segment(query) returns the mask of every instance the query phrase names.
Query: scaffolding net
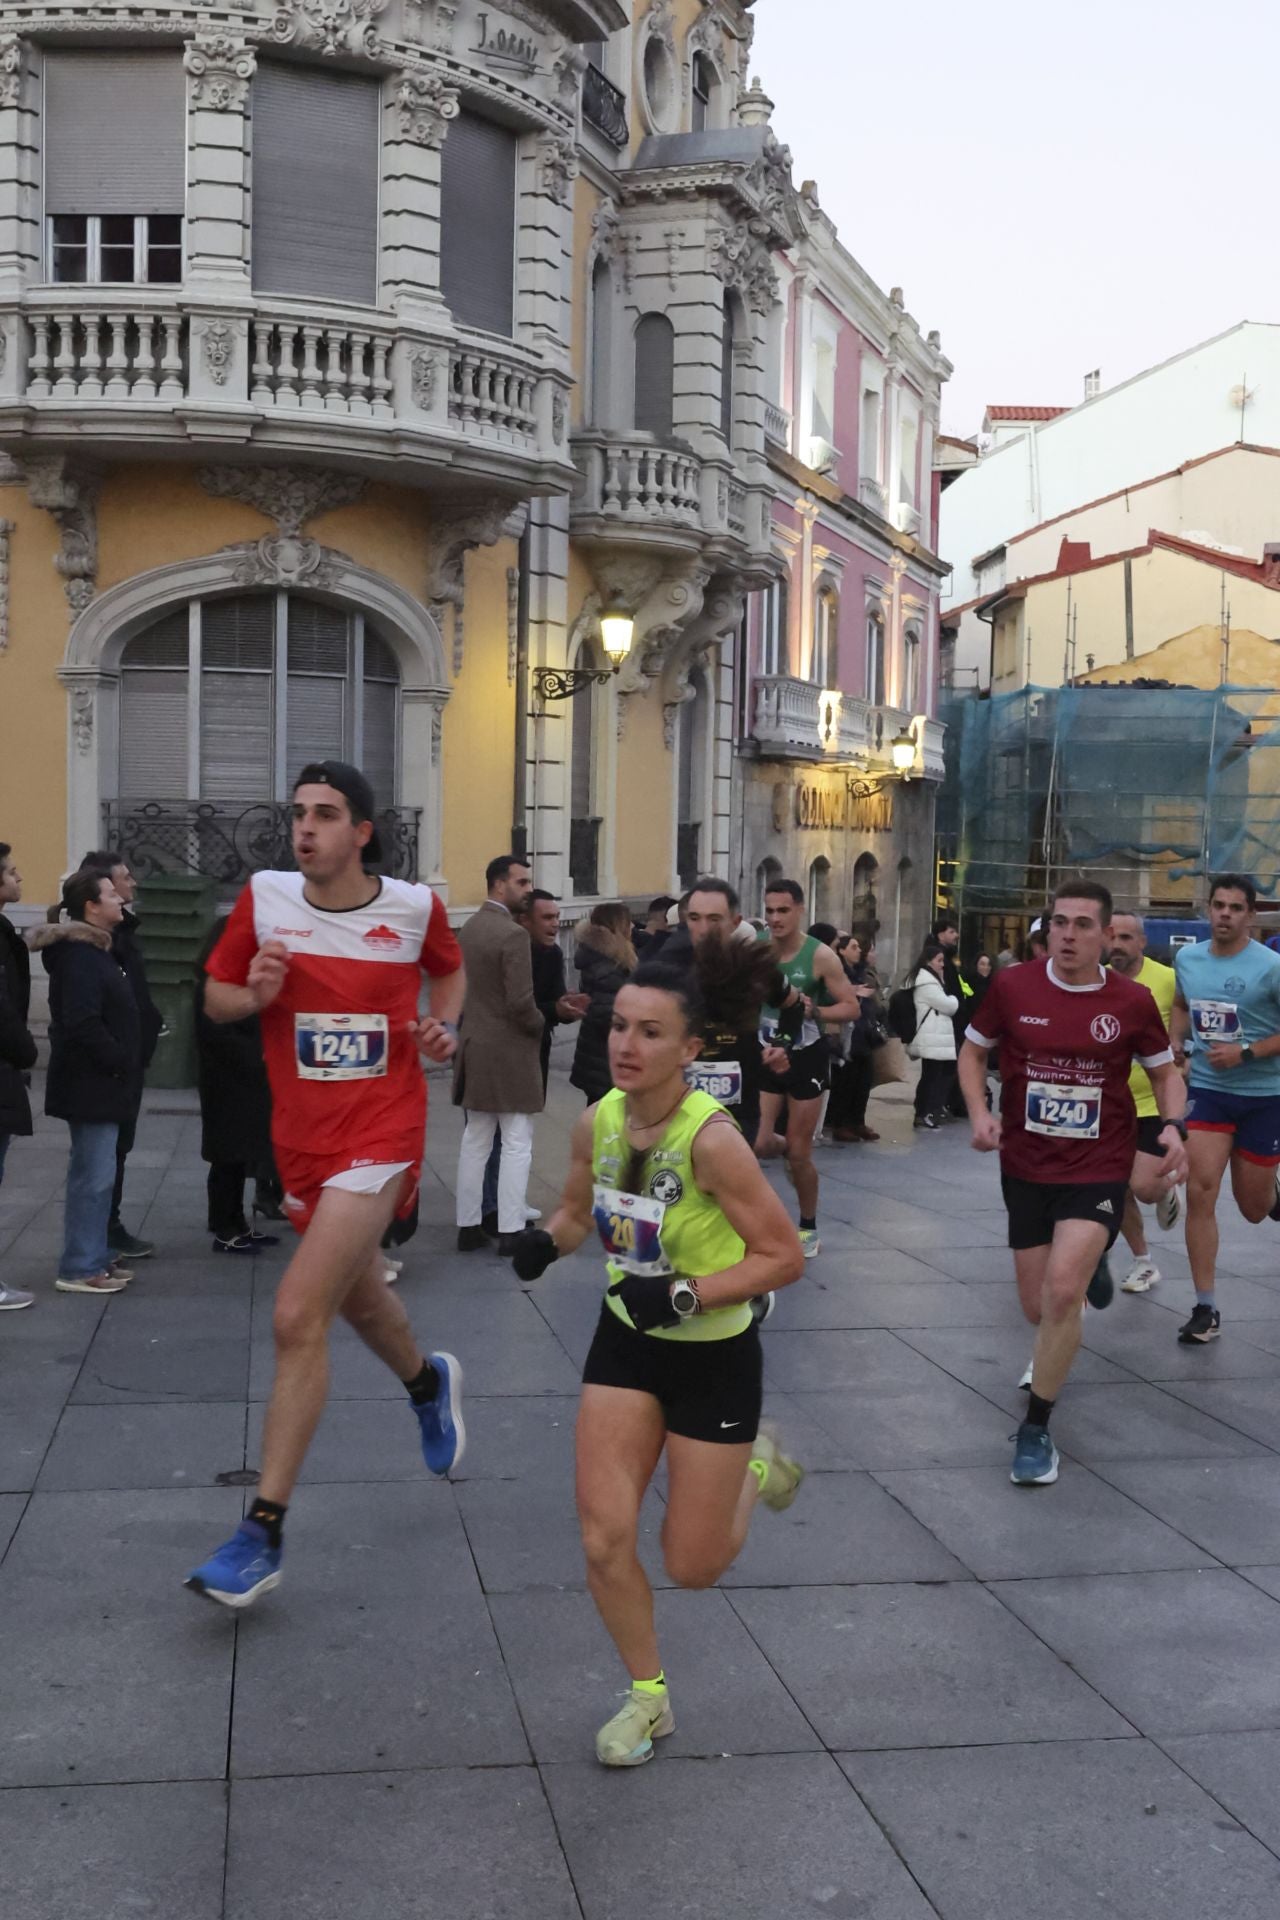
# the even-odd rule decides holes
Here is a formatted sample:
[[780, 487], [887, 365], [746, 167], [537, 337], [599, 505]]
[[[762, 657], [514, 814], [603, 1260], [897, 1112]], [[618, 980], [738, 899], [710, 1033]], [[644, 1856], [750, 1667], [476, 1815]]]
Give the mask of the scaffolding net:
[[947, 772], [938, 808], [939, 897], [963, 914], [1011, 926], [1038, 914], [1063, 875], [1084, 870], [1109, 886], [1118, 905], [1155, 916], [1193, 916], [1203, 900], [1202, 876], [1222, 869], [1249, 873], [1268, 900], [1280, 893], [1280, 693], [1274, 688], [1224, 687], [1208, 690], [1137, 684], [1026, 689], [992, 698], [958, 695], [945, 704]]

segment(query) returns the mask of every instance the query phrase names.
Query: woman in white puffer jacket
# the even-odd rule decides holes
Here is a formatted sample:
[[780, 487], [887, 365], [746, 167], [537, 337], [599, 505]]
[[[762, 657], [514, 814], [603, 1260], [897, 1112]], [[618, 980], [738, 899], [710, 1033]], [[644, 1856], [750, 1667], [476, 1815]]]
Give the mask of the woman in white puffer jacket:
[[935, 1130], [946, 1111], [956, 1068], [956, 1048], [953, 1018], [959, 1008], [959, 1000], [945, 991], [942, 978], [946, 952], [935, 939], [927, 939], [917, 962], [906, 978], [913, 991], [916, 1016], [916, 1035], [909, 1048], [910, 1055], [921, 1062], [921, 1073], [915, 1096], [914, 1127]]

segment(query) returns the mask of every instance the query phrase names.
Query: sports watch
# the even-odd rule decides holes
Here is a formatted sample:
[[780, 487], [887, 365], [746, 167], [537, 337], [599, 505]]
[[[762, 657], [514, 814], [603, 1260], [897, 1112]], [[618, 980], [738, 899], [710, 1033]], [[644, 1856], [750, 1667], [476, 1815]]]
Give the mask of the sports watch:
[[1168, 1120], [1164, 1124], [1175, 1129], [1184, 1143], [1188, 1140], [1188, 1127], [1186, 1121], [1180, 1117]]
[[672, 1309], [682, 1321], [692, 1318], [701, 1311], [701, 1303], [695, 1283], [683, 1277], [676, 1280], [671, 1286], [669, 1291]]
[[1252, 1046], [1248, 1042], [1241, 1044], [1240, 1059], [1240, 1064], [1250, 1064], [1255, 1058]]

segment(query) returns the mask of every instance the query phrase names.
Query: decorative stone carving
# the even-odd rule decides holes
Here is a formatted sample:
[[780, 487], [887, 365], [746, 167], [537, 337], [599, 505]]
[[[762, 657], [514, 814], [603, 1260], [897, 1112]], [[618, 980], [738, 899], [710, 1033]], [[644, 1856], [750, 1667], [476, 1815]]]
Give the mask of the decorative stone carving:
[[437, 377], [437, 366], [434, 358], [428, 350], [421, 350], [413, 354], [410, 364], [411, 393], [415, 405], [424, 412], [429, 411], [434, 397]]
[[541, 187], [543, 192], [563, 207], [569, 203], [573, 184], [578, 175], [579, 165], [576, 143], [571, 136], [546, 135], [539, 141]]
[[519, 618], [520, 572], [519, 567], [508, 567], [507, 573], [508, 655], [508, 683], [514, 684], [517, 670], [519, 645]]
[[0, 654], [7, 650], [9, 639], [10, 542], [15, 523], [7, 519], [0, 519]]
[[553, 63], [552, 69], [557, 81], [557, 97], [562, 105], [569, 106], [576, 100], [583, 75], [589, 62], [583, 50], [574, 44], [564, 46]]
[[671, 0], [652, 0], [643, 28], [646, 39], [656, 38], [662, 41], [674, 58], [675, 52], [675, 26]]
[[[464, 664], [465, 646], [464, 621], [464, 597], [460, 596], [452, 605], [452, 669], [455, 679], [461, 672]], [[443, 610], [442, 603], [438, 603], [441, 613]]]
[[331, 587], [336, 585], [342, 569], [350, 564], [349, 557], [335, 550], [323, 547], [313, 538], [286, 533], [265, 536], [257, 542], [229, 548], [223, 551], [244, 554], [235, 571], [237, 584], [280, 588]]
[[437, 73], [406, 69], [398, 76], [395, 96], [401, 137], [432, 150], [441, 149], [450, 121], [458, 116], [460, 109], [459, 93]]
[[367, 484], [363, 476], [321, 470], [263, 467], [222, 466], [198, 470], [198, 481], [209, 495], [236, 499], [274, 520], [281, 535], [295, 536], [317, 515], [360, 500]]
[[453, 674], [460, 674], [464, 661], [464, 567], [466, 553], [476, 546], [495, 544], [501, 536], [511, 511], [511, 501], [495, 496], [485, 496], [464, 512], [441, 519], [433, 529], [428, 544], [426, 602], [443, 629], [445, 606], [452, 607]]
[[62, 578], [72, 621], [89, 605], [95, 595], [98, 560], [98, 537], [96, 517], [97, 476], [71, 468], [62, 456], [40, 456], [26, 461], [28, 495], [33, 504], [50, 512], [59, 526], [62, 544], [53, 564]]
[[554, 444], [558, 447], [563, 444], [567, 419], [567, 401], [564, 391], [558, 388], [553, 391], [552, 402], [552, 423]]
[[229, 36], [217, 34], [194, 39], [184, 50], [184, 65], [191, 78], [190, 97], [193, 104], [220, 112], [243, 111], [256, 67], [256, 53], [242, 41]]
[[703, 592], [697, 606], [666, 649], [661, 670], [664, 740], [669, 749], [674, 747], [680, 707], [694, 697], [691, 675], [715, 664], [722, 641], [739, 630], [750, 584], [745, 575], [721, 574], [711, 577], [703, 574]]
[[747, 221], [739, 221], [732, 227], [711, 227], [708, 238], [709, 265], [723, 284], [738, 289], [754, 311], [767, 315], [779, 300], [777, 275], [768, 250]]
[[77, 752], [82, 755], [87, 755], [92, 747], [94, 728], [94, 695], [92, 689], [85, 687], [76, 687], [72, 694], [72, 728], [74, 741]]
[[672, 292], [679, 291], [679, 254], [687, 236], [687, 230], [683, 227], [672, 226], [664, 229], [664, 239], [666, 244], [668, 260], [668, 283]]
[[625, 292], [631, 293], [633, 286], [635, 266], [636, 242], [635, 235], [625, 223], [615, 202], [603, 201], [593, 216], [592, 264], [597, 257], [618, 266], [622, 275]]
[[225, 385], [234, 355], [235, 333], [231, 325], [223, 319], [215, 318], [204, 323], [202, 341], [203, 354], [205, 366], [213, 383], [219, 386]]
[[15, 35], [2, 35], [0, 39], [0, 108], [12, 108], [19, 106], [25, 58], [25, 46], [23, 41]]
[[318, 50], [327, 57], [346, 52], [375, 56], [381, 44], [373, 22], [386, 11], [389, 0], [277, 0], [277, 9], [271, 24], [272, 37], [279, 43]]

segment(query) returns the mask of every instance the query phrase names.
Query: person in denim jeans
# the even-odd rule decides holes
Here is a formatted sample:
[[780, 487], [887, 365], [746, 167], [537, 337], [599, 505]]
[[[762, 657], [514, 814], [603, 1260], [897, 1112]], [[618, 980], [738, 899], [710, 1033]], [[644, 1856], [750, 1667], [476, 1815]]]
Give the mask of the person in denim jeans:
[[[14, 1135], [31, 1135], [32, 1123], [27, 1087], [37, 1048], [27, 1026], [29, 1003], [29, 958], [21, 937], [4, 914], [0, 912], [0, 1182], [10, 1141]], [[21, 879], [8, 843], [0, 842], [0, 907], [16, 904], [21, 899]], [[9, 1286], [0, 1278], [0, 1311], [16, 1310], [33, 1305], [33, 1294]]]
[[63, 887], [62, 910], [69, 925], [80, 924], [107, 938], [106, 949], [83, 940], [56, 940], [56, 928], [43, 929], [37, 940], [50, 981], [50, 1059], [46, 1089], [45, 1113], [69, 1122], [71, 1150], [67, 1176], [63, 1251], [55, 1284], [60, 1291], [98, 1294], [119, 1291], [131, 1276], [111, 1260], [108, 1231], [119, 1128], [137, 1108], [141, 1076], [141, 1028], [136, 1000], [126, 974], [110, 949], [111, 932], [120, 922], [124, 906], [110, 878], [90, 871], [73, 875]]

